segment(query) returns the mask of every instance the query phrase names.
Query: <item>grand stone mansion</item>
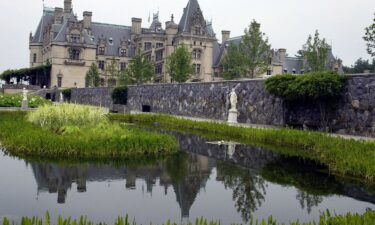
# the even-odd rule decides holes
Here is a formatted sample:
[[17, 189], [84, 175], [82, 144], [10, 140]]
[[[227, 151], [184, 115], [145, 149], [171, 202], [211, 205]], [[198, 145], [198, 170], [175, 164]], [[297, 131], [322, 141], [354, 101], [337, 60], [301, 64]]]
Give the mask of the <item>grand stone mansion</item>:
[[[119, 70], [125, 70], [130, 60], [139, 52], [155, 65], [155, 73], [154, 82], [170, 82], [170, 78], [166, 71], [166, 59], [175, 49], [179, 45], [184, 44], [192, 52], [193, 64], [195, 69], [190, 81], [201, 81], [206, 82], [220, 79], [220, 62], [229, 43], [239, 43], [242, 38], [230, 38], [230, 31], [222, 31], [222, 43], [219, 43], [211, 23], [204, 18], [202, 11], [197, 0], [189, 0], [178, 25], [174, 20], [173, 14], [170, 20], [166, 22], [164, 28], [160, 21], [158, 14], [154, 14], [152, 24], [147, 28], [142, 27], [142, 18], [132, 18], [130, 26], [117, 25], [92, 22], [92, 12], [84, 11], [82, 21], [73, 13], [72, 0], [64, 0], [64, 8], [44, 8], [42, 17], [34, 35], [30, 33], [30, 67], [40, 66], [48, 62], [52, 65], [48, 87], [84, 87], [86, 74], [93, 62], [99, 67], [103, 84], [108, 78], [104, 69], [111, 59], [118, 60]], [[267, 75], [286, 73], [303, 73], [300, 59], [287, 57], [285, 49], [274, 50]], [[340, 63], [330, 54], [330, 60], [332, 69], [338, 68]]]

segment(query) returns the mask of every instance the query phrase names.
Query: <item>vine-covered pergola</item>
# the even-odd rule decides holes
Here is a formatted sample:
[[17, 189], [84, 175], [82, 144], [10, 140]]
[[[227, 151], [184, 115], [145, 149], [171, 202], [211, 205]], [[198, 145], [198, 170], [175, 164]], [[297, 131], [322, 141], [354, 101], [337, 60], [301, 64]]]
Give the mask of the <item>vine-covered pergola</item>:
[[0, 79], [5, 81], [9, 85], [11, 81], [16, 80], [17, 83], [20, 83], [22, 81], [26, 82], [30, 85], [40, 86], [41, 88], [45, 86], [49, 87], [51, 85], [50, 84], [51, 65], [44, 65], [40, 66], [31, 68], [25, 68], [14, 70], [7, 70], [3, 72], [0, 76]]

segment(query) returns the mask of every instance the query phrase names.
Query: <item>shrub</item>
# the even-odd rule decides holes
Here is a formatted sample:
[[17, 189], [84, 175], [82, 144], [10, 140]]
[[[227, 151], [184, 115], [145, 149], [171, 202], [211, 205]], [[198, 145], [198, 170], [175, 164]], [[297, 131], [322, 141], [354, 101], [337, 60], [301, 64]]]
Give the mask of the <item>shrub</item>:
[[289, 102], [293, 102], [297, 101], [301, 102], [306, 100], [313, 101], [332, 101], [339, 97], [344, 87], [345, 83], [345, 77], [333, 72], [317, 72], [301, 75], [290, 75], [292, 74], [279, 75], [266, 79], [266, 90], [275, 95], [280, 97]]
[[128, 91], [128, 87], [126, 86], [122, 86], [114, 88], [111, 94], [112, 99], [114, 103], [114, 104], [118, 104], [125, 105], [127, 104]]
[[[0, 107], [21, 107], [23, 97], [22, 95], [10, 94], [0, 94]], [[28, 96], [29, 106], [31, 108], [36, 108], [45, 105], [50, 105], [53, 104], [49, 101], [41, 97], [37, 96]]]
[[58, 129], [64, 126], [68, 126], [72, 125], [77, 126], [86, 126], [95, 125], [100, 123], [106, 121], [105, 113], [106, 115], [105, 109], [90, 106], [86, 106], [70, 104], [62, 104], [58, 105], [48, 106], [43, 106], [32, 112], [28, 116], [28, 121], [33, 123], [42, 127], [53, 129]]

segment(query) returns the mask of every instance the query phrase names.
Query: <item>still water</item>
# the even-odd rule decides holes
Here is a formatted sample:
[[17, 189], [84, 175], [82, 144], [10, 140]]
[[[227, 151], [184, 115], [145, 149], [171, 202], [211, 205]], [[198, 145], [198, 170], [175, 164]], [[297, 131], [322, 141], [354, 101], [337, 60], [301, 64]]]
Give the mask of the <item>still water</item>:
[[38, 163], [10, 157], [0, 153], [0, 219], [5, 216], [18, 221], [23, 216], [43, 216], [48, 210], [54, 219], [59, 215], [76, 218], [83, 214], [95, 222], [113, 223], [117, 216], [128, 214], [130, 218], [144, 224], [160, 224], [169, 219], [176, 222], [186, 222], [201, 216], [211, 219], [220, 220], [222, 224], [237, 223], [244, 223], [252, 216], [256, 218], [265, 218], [271, 215], [280, 222], [288, 222], [292, 220], [308, 221], [318, 219], [320, 212], [327, 210], [340, 214], [350, 212], [362, 213], [367, 209], [375, 209], [375, 188], [358, 183], [327, 175], [324, 168], [313, 163], [300, 160], [296, 158], [287, 158], [257, 147], [238, 145], [222, 146], [210, 144], [200, 136], [175, 134], [181, 144], [181, 152], [176, 156], [157, 162], [140, 165], [105, 165], [84, 163], [68, 165], [45, 163]]

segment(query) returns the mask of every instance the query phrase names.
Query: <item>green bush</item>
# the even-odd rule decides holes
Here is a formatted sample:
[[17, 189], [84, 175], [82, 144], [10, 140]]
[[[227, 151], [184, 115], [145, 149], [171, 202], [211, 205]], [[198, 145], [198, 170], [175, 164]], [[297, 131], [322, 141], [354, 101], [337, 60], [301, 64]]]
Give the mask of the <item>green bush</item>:
[[116, 104], [127, 105], [128, 93], [128, 87], [126, 86], [122, 86], [114, 88], [111, 94], [112, 99], [115, 105]]
[[105, 112], [104, 108], [100, 108], [96, 107], [79, 105], [69, 104], [66, 103], [64, 104], [43, 106], [38, 108], [36, 111], [32, 112], [28, 115], [28, 121], [42, 127], [52, 129], [58, 129], [64, 126], [93, 126], [106, 121]]
[[[22, 95], [10, 94], [0, 94], [0, 107], [21, 107], [23, 97]], [[49, 105], [53, 104], [49, 101], [41, 97], [37, 96], [28, 96], [29, 106], [31, 108], [36, 108], [45, 105]]]
[[334, 100], [340, 96], [345, 85], [345, 77], [333, 72], [315, 72], [302, 75], [290, 75], [292, 74], [277, 75], [267, 79], [265, 83], [267, 91], [289, 102], [296, 102], [294, 101], [302, 102], [307, 100], [310, 101], [323, 101], [327, 102]]
[[71, 97], [71, 94], [72, 90], [70, 89], [65, 89], [63, 90], [62, 91], [62, 92], [64, 99], [70, 101]]

